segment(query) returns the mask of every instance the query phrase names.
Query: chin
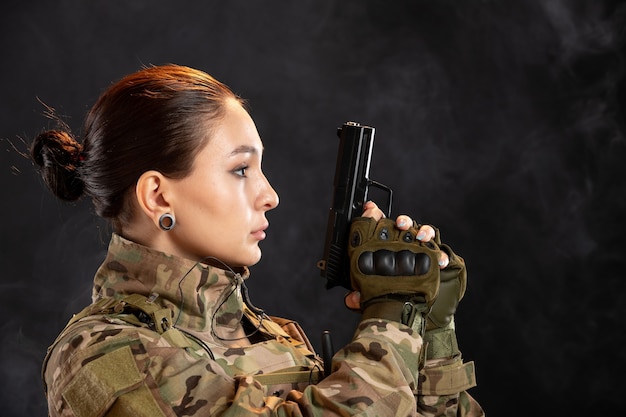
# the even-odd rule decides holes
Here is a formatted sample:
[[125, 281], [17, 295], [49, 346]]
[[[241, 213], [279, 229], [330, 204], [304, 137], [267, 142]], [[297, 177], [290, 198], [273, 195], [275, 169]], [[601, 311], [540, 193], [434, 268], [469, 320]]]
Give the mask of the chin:
[[260, 261], [261, 257], [259, 256], [252, 260], [250, 261], [245, 264], [245, 266], [250, 267], [256, 264]]
[[260, 250], [255, 254], [251, 255], [249, 260], [245, 265], [249, 267], [254, 265], [258, 263], [260, 261], [261, 257], [261, 252]]
[[260, 261], [261, 257], [260, 251], [257, 253], [252, 253], [248, 256], [234, 259], [229, 263], [233, 267], [250, 267], [256, 264]]

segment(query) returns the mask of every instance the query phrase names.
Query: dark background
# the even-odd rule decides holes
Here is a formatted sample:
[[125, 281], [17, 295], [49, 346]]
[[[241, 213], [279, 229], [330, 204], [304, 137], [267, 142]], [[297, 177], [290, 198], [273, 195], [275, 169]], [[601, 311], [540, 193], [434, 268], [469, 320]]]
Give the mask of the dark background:
[[94, 215], [89, 200], [67, 205], [54, 199], [19, 151], [41, 130], [51, 126], [38, 99], [53, 107], [79, 135], [84, 114], [100, 94], [113, 81], [148, 64], [179, 63], [207, 71], [247, 98], [266, 148], [263, 167], [281, 198], [281, 205], [269, 215], [270, 227], [262, 261], [253, 268], [249, 285], [254, 303], [272, 314], [296, 318], [317, 347], [321, 330], [331, 329], [337, 349], [349, 340], [358, 316], [343, 309], [343, 289], [326, 290], [315, 264], [321, 256], [337, 148], [336, 128], [349, 119], [377, 128], [371, 177], [395, 189], [394, 214], [407, 213], [423, 223], [434, 223], [469, 266], [469, 287], [456, 319], [463, 356], [476, 362], [479, 387], [470, 390], [491, 416], [622, 413], [626, 371], [624, 221], [626, 194], [624, 2], [591, 0], [273, 1], [3, 1], [0, 14], [0, 179], [2, 199], [0, 206], [0, 414], [4, 416], [41, 416], [47, 413], [39, 373], [45, 350], [69, 318], [90, 301], [91, 277], [104, 256], [111, 229]]

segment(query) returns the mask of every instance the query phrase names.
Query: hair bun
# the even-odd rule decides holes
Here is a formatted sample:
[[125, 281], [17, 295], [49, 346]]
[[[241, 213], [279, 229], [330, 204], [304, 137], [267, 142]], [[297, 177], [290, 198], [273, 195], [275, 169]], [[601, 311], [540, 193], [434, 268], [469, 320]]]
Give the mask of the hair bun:
[[71, 201], [77, 200], [83, 193], [84, 185], [79, 175], [79, 166], [81, 163], [82, 145], [78, 143], [70, 133], [58, 130], [51, 130], [43, 132], [36, 137], [31, 147], [31, 155], [33, 160], [41, 169], [43, 178], [47, 185], [56, 196], [64, 200]]

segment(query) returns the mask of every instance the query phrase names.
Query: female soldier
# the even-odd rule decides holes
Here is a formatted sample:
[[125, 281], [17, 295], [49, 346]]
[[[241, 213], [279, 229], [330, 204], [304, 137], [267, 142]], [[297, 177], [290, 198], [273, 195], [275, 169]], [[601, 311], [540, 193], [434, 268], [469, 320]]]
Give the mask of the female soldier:
[[[176, 65], [148, 67], [119, 81], [102, 94], [86, 118], [82, 144], [62, 129], [40, 133], [30, 151], [50, 189], [61, 199], [73, 201], [86, 194], [92, 198], [97, 214], [110, 220], [114, 230], [106, 258], [94, 276], [93, 303], [73, 317], [49, 350], [42, 369], [50, 416], [187, 416], [480, 415], [483, 411], [464, 390], [474, 385], [472, 364], [463, 364], [454, 336], [453, 313], [465, 289], [464, 261], [439, 241], [435, 228], [415, 225], [409, 217], [400, 215], [395, 223], [385, 218], [375, 204], [368, 203], [363, 216], [353, 223], [350, 252], [352, 283], [358, 291], [346, 297], [347, 306], [361, 311], [363, 317], [351, 343], [335, 354], [330, 375], [321, 375], [322, 363], [295, 322], [269, 316], [249, 303], [243, 282], [248, 276], [248, 267], [258, 262], [268, 223], [265, 213], [278, 205], [278, 197], [261, 170], [263, 147], [255, 126], [242, 101], [224, 85], [203, 72]], [[409, 266], [396, 272], [380, 269], [380, 259]]]

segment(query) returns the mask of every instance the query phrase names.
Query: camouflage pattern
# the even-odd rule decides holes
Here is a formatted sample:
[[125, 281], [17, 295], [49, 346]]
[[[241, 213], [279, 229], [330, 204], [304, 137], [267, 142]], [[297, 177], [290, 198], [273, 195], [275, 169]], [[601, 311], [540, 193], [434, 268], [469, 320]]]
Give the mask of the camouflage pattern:
[[[107, 416], [420, 416], [483, 415], [481, 408], [464, 390], [475, 384], [472, 371], [459, 358], [432, 361], [424, 358], [423, 339], [409, 327], [391, 321], [372, 319], [361, 321], [352, 341], [334, 355], [331, 375], [320, 381], [321, 361], [296, 323], [255, 313], [242, 301], [241, 284], [248, 276], [248, 270], [230, 271], [166, 255], [113, 235], [107, 257], [97, 272], [94, 281], [93, 304], [74, 318], [50, 348], [42, 369], [50, 416], [100, 417]], [[446, 395], [439, 395], [438, 386], [442, 386]]]

